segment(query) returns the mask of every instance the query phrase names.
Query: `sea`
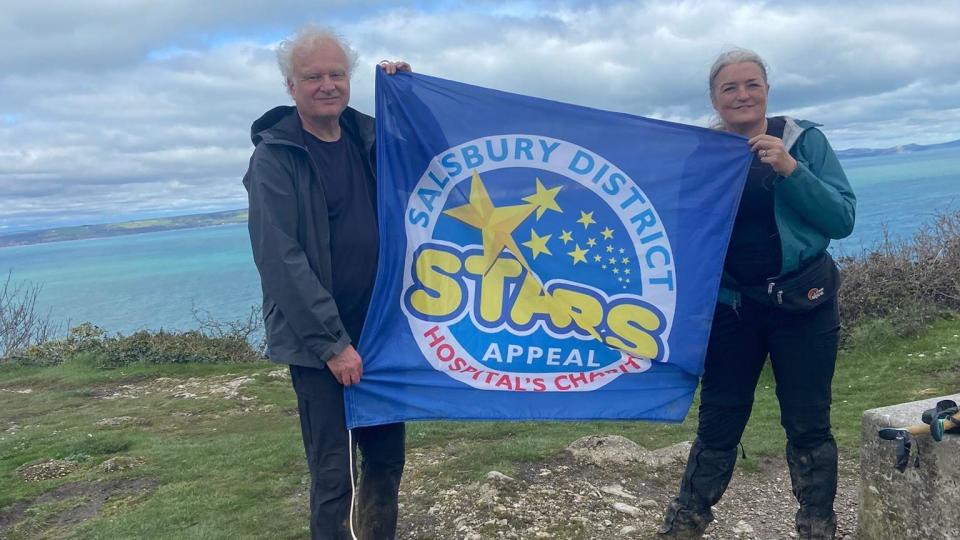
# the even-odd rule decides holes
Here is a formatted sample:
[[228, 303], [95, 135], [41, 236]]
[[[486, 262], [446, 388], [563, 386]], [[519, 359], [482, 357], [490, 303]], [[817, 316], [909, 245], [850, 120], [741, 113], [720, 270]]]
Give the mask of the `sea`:
[[[37, 306], [64, 328], [88, 321], [113, 334], [128, 334], [140, 330], [186, 330], [198, 327], [198, 318], [211, 317], [220, 321], [244, 319], [260, 301], [260, 286], [244, 224], [4, 248], [0, 248], [0, 285], [10, 271], [13, 281], [41, 286]], [[845, 159], [842, 163], [858, 199], [856, 225], [852, 236], [831, 245], [834, 253], [856, 255], [876, 247], [885, 230], [891, 238], [909, 240], [923, 225], [932, 223], [937, 213], [960, 211], [960, 149], [950, 148], [908, 153]]]

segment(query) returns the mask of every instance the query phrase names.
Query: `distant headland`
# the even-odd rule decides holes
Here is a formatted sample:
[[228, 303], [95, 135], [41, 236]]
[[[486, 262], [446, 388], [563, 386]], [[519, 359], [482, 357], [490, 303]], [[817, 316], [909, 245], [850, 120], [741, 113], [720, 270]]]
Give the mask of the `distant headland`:
[[74, 226], [22, 232], [6, 235], [0, 235], [0, 248], [33, 244], [98, 238], [173, 230], [246, 223], [248, 213], [247, 209], [235, 210], [161, 218], [130, 221], [117, 223]]
[[960, 148], [960, 139], [952, 141], [929, 145], [909, 144], [880, 149], [864, 148], [853, 148], [837, 151], [837, 156], [841, 159], [846, 159], [862, 157], [868, 157], [897, 154], [902, 154], [952, 148]]
[[[234, 210], [114, 223], [63, 227], [14, 233], [0, 236], [0, 248], [54, 242], [88, 239], [173, 230], [246, 223], [248, 214], [247, 209]], [[960, 149], [960, 139], [952, 141], [930, 145], [909, 144], [880, 149], [868, 148], [853, 148], [837, 151], [837, 156], [843, 160], [888, 155], [905, 154], [943, 149]]]

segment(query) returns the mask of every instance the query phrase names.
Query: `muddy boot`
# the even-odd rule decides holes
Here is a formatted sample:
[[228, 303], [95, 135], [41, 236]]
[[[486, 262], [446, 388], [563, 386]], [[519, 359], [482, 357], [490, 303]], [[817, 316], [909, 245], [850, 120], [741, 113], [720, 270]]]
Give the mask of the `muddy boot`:
[[800, 504], [796, 517], [796, 527], [800, 539], [833, 539], [836, 531], [836, 517], [833, 506], [837, 488], [838, 468], [838, 458], [836, 442], [832, 438], [812, 448], [797, 448], [788, 442], [786, 453], [794, 494]]
[[659, 536], [671, 538], [700, 538], [714, 517], [710, 508], [719, 501], [732, 476], [737, 457], [736, 448], [725, 450], [717, 450], [705, 448], [698, 438], [694, 442], [690, 452], [678, 495], [667, 507], [663, 523], [658, 531]]

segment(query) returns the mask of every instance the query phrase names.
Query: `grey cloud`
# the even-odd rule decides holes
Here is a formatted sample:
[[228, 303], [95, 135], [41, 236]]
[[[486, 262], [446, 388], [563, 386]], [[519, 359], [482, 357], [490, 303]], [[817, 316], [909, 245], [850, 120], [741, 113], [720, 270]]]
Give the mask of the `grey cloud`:
[[334, 23], [361, 52], [361, 67], [353, 79], [353, 105], [367, 113], [373, 110], [373, 65], [382, 58], [404, 58], [419, 72], [503, 90], [703, 126], [712, 114], [706, 80], [712, 58], [734, 44], [756, 49], [771, 65], [770, 112], [792, 114], [822, 122], [836, 148], [934, 142], [960, 137], [960, 44], [953, 35], [960, 26], [960, 13], [947, 1], [912, 5], [891, 3], [693, 2], [484, 2], [449, 4], [286, 0], [270, 4], [245, 2], [62, 2], [36, 7], [20, 2], [0, 13], [0, 32], [20, 46], [0, 56], [0, 230], [65, 222], [114, 220], [119, 216], [170, 214], [242, 207], [247, 202], [240, 181], [250, 153], [249, 126], [265, 109], [288, 102], [271, 48], [274, 41], [308, 19]]

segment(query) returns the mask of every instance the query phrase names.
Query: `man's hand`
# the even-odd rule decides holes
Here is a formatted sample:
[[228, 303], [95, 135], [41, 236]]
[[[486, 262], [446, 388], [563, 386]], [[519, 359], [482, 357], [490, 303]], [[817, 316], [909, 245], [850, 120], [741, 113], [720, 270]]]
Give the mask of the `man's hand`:
[[401, 61], [394, 62], [386, 60], [382, 60], [378, 65], [384, 70], [387, 75], [392, 75], [398, 72], [412, 72], [412, 68], [408, 63]]
[[326, 364], [328, 368], [339, 382], [345, 386], [350, 386], [359, 382], [362, 374], [362, 360], [360, 356], [352, 345], [348, 345], [343, 351], [329, 359]]

